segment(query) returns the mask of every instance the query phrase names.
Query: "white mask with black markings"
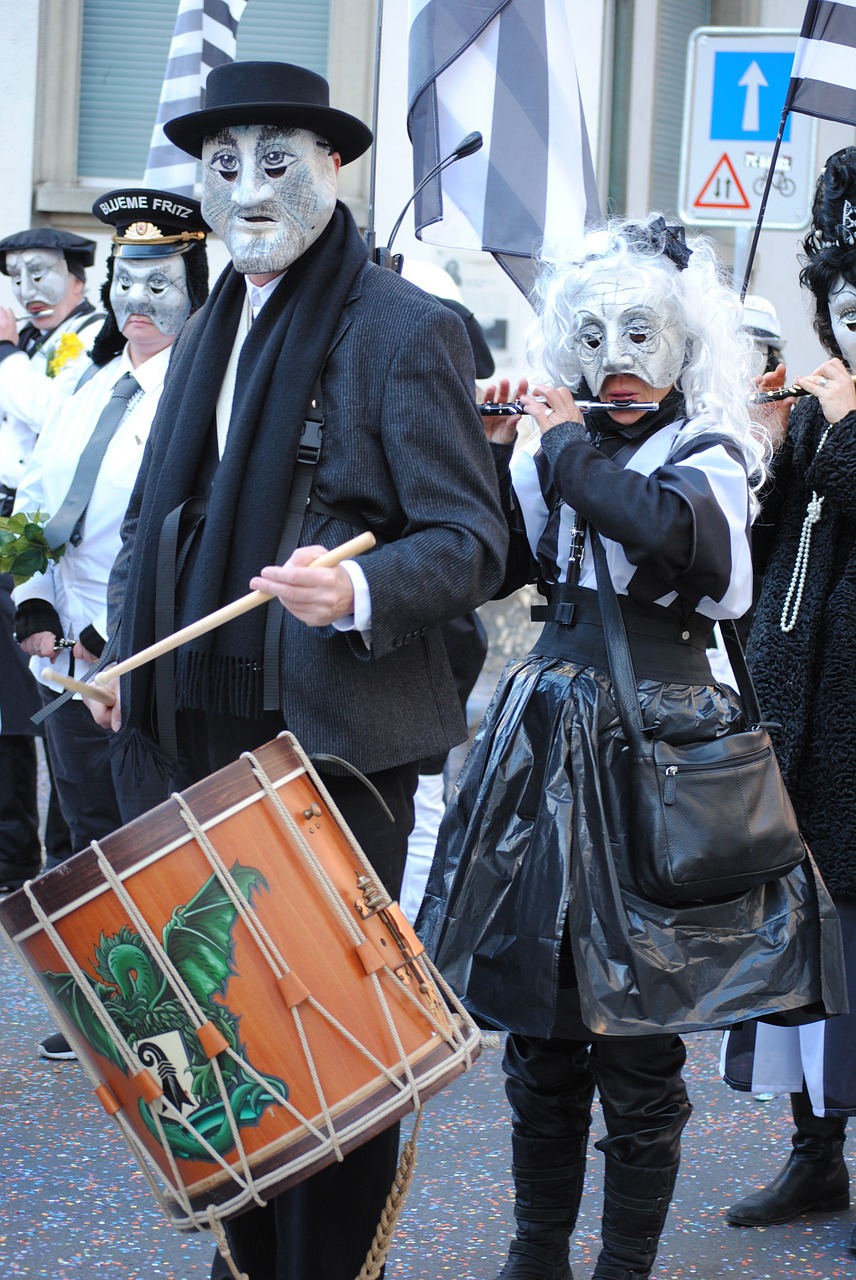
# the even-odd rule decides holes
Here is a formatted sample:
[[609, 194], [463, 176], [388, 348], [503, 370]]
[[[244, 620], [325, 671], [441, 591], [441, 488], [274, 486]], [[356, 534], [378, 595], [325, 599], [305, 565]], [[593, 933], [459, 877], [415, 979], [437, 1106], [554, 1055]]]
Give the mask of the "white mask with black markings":
[[828, 303], [832, 330], [844, 359], [851, 370], [856, 372], [856, 287], [842, 276], [838, 278], [830, 293]]
[[625, 282], [616, 278], [613, 269], [601, 276], [595, 275], [574, 299], [577, 314], [575, 331], [570, 343], [587, 384], [595, 395], [599, 395], [605, 380], [613, 374], [637, 377], [650, 388], [668, 388], [674, 384], [683, 367], [686, 351], [686, 338], [680, 327], [674, 304], [656, 282]]
[[55, 306], [64, 300], [71, 277], [64, 254], [60, 251], [48, 248], [35, 248], [6, 253], [6, 266], [13, 294], [24, 309], [35, 303]]
[[309, 130], [267, 126], [232, 126], [205, 140], [202, 155], [203, 174], [202, 213], [211, 228], [224, 240], [237, 271], [251, 275], [275, 274], [288, 268], [320, 236], [332, 217], [337, 197], [337, 167], [328, 144]]
[[113, 276], [110, 289], [110, 303], [118, 327], [121, 333], [132, 316], [143, 316], [149, 319], [164, 336], [175, 336], [180, 332], [191, 310], [183, 255], [172, 255], [164, 258], [115, 258], [113, 262]]

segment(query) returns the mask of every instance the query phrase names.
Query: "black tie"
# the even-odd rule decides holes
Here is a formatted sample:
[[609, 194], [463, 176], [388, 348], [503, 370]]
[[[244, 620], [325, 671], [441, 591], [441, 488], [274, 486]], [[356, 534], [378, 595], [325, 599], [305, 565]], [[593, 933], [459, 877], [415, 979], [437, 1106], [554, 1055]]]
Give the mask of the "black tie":
[[120, 422], [126, 413], [129, 401], [141, 387], [131, 373], [124, 373], [114, 386], [109, 400], [100, 415], [95, 427], [80, 456], [69, 490], [58, 511], [45, 526], [45, 538], [51, 548], [55, 549], [67, 542], [77, 545], [82, 539], [82, 524], [106, 450]]

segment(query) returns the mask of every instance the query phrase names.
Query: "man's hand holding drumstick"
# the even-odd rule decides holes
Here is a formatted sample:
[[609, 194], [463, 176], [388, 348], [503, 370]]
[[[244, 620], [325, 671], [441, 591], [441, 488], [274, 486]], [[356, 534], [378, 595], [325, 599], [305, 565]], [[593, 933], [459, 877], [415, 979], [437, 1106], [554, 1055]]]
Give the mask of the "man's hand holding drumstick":
[[308, 626], [326, 626], [354, 612], [354, 592], [351, 577], [338, 563], [327, 568], [321, 563], [326, 555], [325, 548], [318, 546], [298, 547], [283, 566], [266, 566], [250, 583], [251, 588], [277, 597], [288, 611]]
[[96, 722], [102, 727], [117, 732], [121, 727], [120, 678], [123, 674], [275, 597], [297, 618], [310, 626], [325, 626], [353, 612], [354, 600], [352, 583], [347, 571], [341, 568], [341, 562], [370, 549], [375, 543], [374, 535], [364, 533], [331, 550], [318, 546], [298, 548], [283, 566], [266, 566], [250, 583], [252, 590], [250, 594], [151, 646], [146, 650], [99, 674], [93, 682], [111, 701], [96, 699], [91, 695], [91, 686], [59, 676], [51, 677], [58, 683], [81, 694]]

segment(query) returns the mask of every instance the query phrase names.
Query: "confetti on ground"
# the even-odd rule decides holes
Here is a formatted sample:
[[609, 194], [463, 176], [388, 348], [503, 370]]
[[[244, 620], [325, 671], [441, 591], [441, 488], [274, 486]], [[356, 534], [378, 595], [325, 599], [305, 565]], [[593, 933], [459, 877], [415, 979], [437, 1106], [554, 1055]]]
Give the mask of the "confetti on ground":
[[[0, 1006], [4, 1011], [4, 1035], [0, 1051], [0, 1131], [2, 1135], [2, 1206], [0, 1210], [0, 1276], [10, 1280], [208, 1280], [214, 1248], [206, 1237], [179, 1233], [166, 1222], [124, 1142], [92, 1099], [86, 1077], [75, 1063], [47, 1063], [36, 1056], [36, 1042], [54, 1027], [12, 950], [0, 944]], [[854, 1221], [850, 1213], [815, 1215], [788, 1225], [757, 1230], [727, 1227], [722, 1214], [727, 1205], [774, 1176], [790, 1151], [790, 1109], [785, 1097], [766, 1102], [729, 1090], [718, 1077], [719, 1036], [709, 1033], [688, 1038], [687, 1082], [695, 1109], [685, 1135], [683, 1166], [654, 1274], [654, 1280], [854, 1280], [856, 1260], [846, 1249]], [[420, 1139], [416, 1178], [403, 1213], [386, 1273], [388, 1280], [496, 1280], [513, 1228], [508, 1119], [499, 1048], [488, 1048], [469, 1073], [429, 1101]], [[598, 1253], [602, 1157], [590, 1147], [587, 1184], [571, 1254], [575, 1280], [589, 1280]], [[596, 1107], [593, 1140], [604, 1132]]]

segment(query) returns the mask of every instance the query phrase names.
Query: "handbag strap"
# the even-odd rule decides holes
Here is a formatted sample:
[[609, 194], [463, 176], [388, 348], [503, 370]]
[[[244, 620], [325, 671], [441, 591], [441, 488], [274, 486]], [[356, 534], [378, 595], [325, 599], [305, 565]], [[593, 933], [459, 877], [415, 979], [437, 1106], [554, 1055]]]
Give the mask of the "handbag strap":
[[[625, 737], [637, 758], [651, 755], [652, 749], [645, 733], [638, 696], [638, 691], [626, 629], [615, 588], [610, 575], [603, 545], [596, 530], [589, 526], [608, 663], [616, 707]], [[747, 724], [752, 728], [763, 723], [757, 695], [733, 621], [729, 619], [720, 623], [723, 638], [738, 688]]]
[[636, 758], [651, 755], [651, 747], [645, 738], [636, 680], [624, 622], [609, 571], [603, 546], [596, 530], [589, 525], [607, 656], [616, 707], [625, 737]]

